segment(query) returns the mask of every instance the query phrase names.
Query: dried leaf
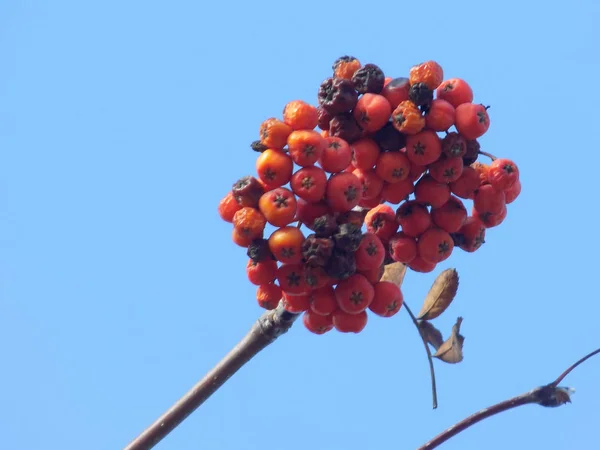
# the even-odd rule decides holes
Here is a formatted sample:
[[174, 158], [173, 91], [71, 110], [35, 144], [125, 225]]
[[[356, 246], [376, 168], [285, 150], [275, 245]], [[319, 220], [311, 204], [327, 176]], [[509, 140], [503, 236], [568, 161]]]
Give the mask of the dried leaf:
[[420, 321], [418, 324], [419, 330], [426, 341], [436, 350], [443, 344], [444, 340], [441, 332], [434, 326], [430, 322], [426, 321]]
[[457, 292], [459, 282], [459, 278], [456, 269], [446, 269], [437, 276], [426, 297], [422, 309], [416, 318], [420, 319], [430, 320], [438, 317], [446, 310], [453, 300]]
[[384, 269], [384, 273], [381, 278], [381, 281], [388, 281], [393, 283], [401, 287], [406, 271], [407, 267], [402, 263], [396, 262], [386, 265]]
[[462, 317], [458, 317], [456, 322], [452, 329], [451, 336], [438, 348], [436, 353], [433, 356], [447, 363], [453, 364], [461, 362], [463, 359], [463, 348], [464, 338], [460, 333], [460, 327], [463, 319]]

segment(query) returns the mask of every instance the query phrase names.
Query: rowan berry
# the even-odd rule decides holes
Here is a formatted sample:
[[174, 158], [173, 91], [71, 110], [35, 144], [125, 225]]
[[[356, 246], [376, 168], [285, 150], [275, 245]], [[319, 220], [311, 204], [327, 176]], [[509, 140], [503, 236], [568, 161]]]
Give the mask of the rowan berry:
[[382, 152], [395, 152], [405, 147], [406, 143], [406, 137], [396, 129], [391, 121], [388, 121], [384, 126], [373, 135], [373, 138]]
[[272, 283], [259, 285], [256, 292], [256, 298], [259, 306], [265, 309], [270, 310], [275, 309], [278, 305], [282, 297], [282, 291], [280, 287]]
[[383, 89], [381, 93], [388, 101], [394, 110], [401, 102], [409, 100], [409, 94], [410, 86], [409, 79], [403, 77], [399, 77], [391, 80]]
[[259, 198], [263, 195], [265, 191], [264, 188], [254, 176], [244, 176], [235, 182], [232, 187], [232, 192], [236, 200], [241, 206], [248, 207], [257, 207]]
[[329, 132], [330, 126], [330, 122], [333, 117], [333, 115], [326, 110], [323, 106], [318, 106], [317, 109], [318, 126], [322, 131]]
[[259, 209], [270, 224], [277, 227], [282, 227], [287, 225], [293, 221], [296, 213], [297, 202], [293, 193], [288, 189], [279, 187], [263, 194], [259, 200]]
[[459, 134], [455, 132], [448, 132], [441, 142], [442, 148], [442, 153], [449, 157], [458, 157], [463, 158], [467, 151], [467, 141]]
[[395, 211], [388, 205], [380, 204], [368, 211], [365, 217], [365, 222], [367, 231], [374, 234], [381, 239], [382, 242], [387, 242], [396, 232], [399, 226], [396, 220]]
[[326, 201], [312, 202], [308, 202], [300, 197], [297, 201], [296, 219], [308, 227], [309, 229], [314, 230], [313, 227], [315, 219], [331, 212], [329, 206]]
[[339, 214], [336, 219], [338, 225], [347, 224], [351, 224], [357, 227], [357, 228], [361, 228], [364, 222], [366, 214], [365, 210], [353, 210], [343, 213]]
[[293, 173], [293, 162], [290, 156], [279, 150], [271, 149], [267, 149], [259, 155], [256, 161], [256, 168], [259, 180], [269, 187], [277, 187], [282, 186], [288, 183]]
[[352, 164], [354, 168], [365, 170], [372, 169], [375, 165], [380, 154], [380, 149], [376, 142], [370, 138], [363, 138], [358, 140], [351, 145], [352, 155]]
[[409, 175], [411, 163], [405, 153], [397, 152], [386, 152], [380, 154], [377, 161], [375, 170], [377, 175], [383, 180], [389, 183], [395, 183], [407, 179]]
[[445, 183], [435, 180], [431, 175], [427, 174], [422, 177], [415, 185], [415, 198], [418, 202], [429, 205], [435, 208], [439, 207], [446, 203], [450, 197], [451, 194], [449, 186]]
[[430, 107], [433, 100], [433, 92], [426, 84], [422, 83], [411, 84], [409, 91], [409, 100], [411, 101], [416, 105], [429, 110]]
[[260, 124], [259, 133], [262, 144], [269, 148], [278, 149], [282, 149], [286, 144], [289, 134], [293, 131], [291, 127], [279, 119], [271, 117], [267, 119]]
[[452, 104], [455, 108], [464, 103], [471, 103], [473, 100], [473, 91], [467, 82], [458, 78], [452, 78], [442, 82], [436, 91], [436, 97], [447, 101]]
[[282, 290], [286, 293], [292, 295], [307, 293], [309, 288], [305, 281], [304, 274], [304, 268], [302, 264], [286, 264], [281, 265], [278, 269], [277, 274], [277, 279]]
[[310, 293], [304, 293], [296, 295], [293, 295], [284, 291], [283, 294], [283, 300], [282, 305], [286, 311], [291, 313], [298, 314], [308, 310], [310, 306]]
[[376, 64], [365, 64], [354, 73], [351, 79], [357, 92], [361, 94], [371, 93], [378, 94], [382, 91], [384, 84], [385, 76], [382, 70]]
[[472, 164], [471, 163], [471, 167], [476, 170], [478, 174], [480, 182], [480, 186], [481, 185], [489, 184], [489, 165], [480, 162], [476, 162]]
[[381, 194], [384, 201], [394, 204], [398, 204], [407, 198], [407, 197], [414, 192], [414, 184], [410, 179], [406, 179], [396, 183], [384, 183], [384, 185]]
[[441, 154], [441, 140], [435, 132], [430, 130], [424, 130], [417, 134], [407, 136], [407, 140], [406, 149], [408, 158], [411, 163], [423, 166], [426, 166], [438, 160]]
[[362, 275], [357, 273], [344, 280], [340, 281], [334, 289], [335, 297], [338, 305], [341, 310], [350, 314], [357, 314], [366, 310], [372, 301], [374, 296], [374, 289], [372, 284]]
[[403, 295], [400, 288], [397, 284], [387, 281], [380, 281], [374, 285], [374, 298], [369, 307], [370, 310], [377, 315], [383, 317], [390, 317], [395, 315], [401, 308], [403, 304]]
[[310, 294], [310, 308], [313, 313], [324, 316], [332, 314], [337, 308], [337, 302], [335, 296], [334, 288], [331, 286], [326, 286], [313, 290]]
[[463, 161], [465, 166], [471, 165], [477, 161], [479, 154], [480, 150], [480, 146], [479, 142], [475, 139], [476, 140], [466, 140], [466, 151], [463, 157]]
[[431, 226], [431, 218], [428, 209], [422, 204], [416, 201], [412, 200], [403, 203], [396, 212], [396, 218], [403, 232], [407, 235], [413, 237], [417, 237]]
[[309, 202], [317, 202], [322, 199], [325, 193], [327, 182], [327, 177], [323, 169], [313, 166], [309, 166], [300, 169], [292, 175], [290, 185], [293, 192], [299, 197]]
[[504, 191], [505, 193], [505, 203], [508, 204], [512, 203], [519, 195], [521, 191], [521, 183], [519, 179], [517, 179], [517, 180], [511, 187]]
[[332, 210], [338, 212], [343, 212], [348, 211], [357, 206], [360, 200], [362, 191], [362, 183], [353, 173], [341, 172], [342, 173], [333, 174], [329, 179], [327, 184], [326, 195], [327, 202]]
[[327, 78], [320, 85], [318, 93], [318, 103], [326, 110], [333, 115], [351, 111], [356, 106], [358, 99], [358, 95], [355, 89], [352, 81], [341, 78]]
[[453, 237], [456, 246], [467, 252], [472, 253], [481, 247], [485, 242], [486, 227], [479, 218], [472, 216], [468, 216], [459, 232], [453, 235]]
[[329, 137], [325, 139], [325, 146], [319, 160], [319, 163], [325, 172], [334, 173], [341, 172], [351, 164], [352, 156], [352, 151], [350, 145], [344, 140], [338, 137]]
[[287, 103], [283, 110], [283, 121], [287, 124], [294, 130], [302, 130], [300, 129], [312, 130], [317, 126], [318, 118], [317, 108], [302, 100], [294, 100]]
[[233, 226], [242, 236], [246, 236], [252, 239], [262, 237], [265, 226], [267, 221], [263, 213], [252, 207], [243, 207], [233, 215]]
[[456, 181], [462, 174], [464, 166], [463, 165], [463, 159], [460, 157], [449, 157], [443, 154], [442, 154], [440, 158], [429, 166], [429, 172], [432, 178], [439, 182], [450, 183]]
[[303, 167], [312, 166], [317, 162], [323, 151], [326, 145], [326, 140], [317, 131], [311, 130], [295, 130], [288, 137], [287, 143], [289, 154], [293, 161], [298, 165]]
[[360, 333], [365, 327], [368, 321], [368, 316], [366, 311], [356, 314], [349, 314], [339, 309], [332, 314], [333, 325], [338, 332], [347, 333]]
[[476, 139], [483, 135], [489, 129], [490, 123], [490, 119], [487, 111], [488, 107], [480, 104], [467, 103], [463, 103], [456, 108], [455, 119], [455, 126], [457, 130], [464, 138], [469, 140]]
[[308, 267], [324, 267], [330, 259], [334, 249], [334, 242], [328, 238], [320, 238], [313, 234], [307, 237], [304, 242], [302, 248], [302, 255], [304, 263]]
[[323, 315], [319, 315], [308, 309], [303, 315], [302, 319], [304, 325], [307, 330], [315, 334], [320, 335], [332, 330], [333, 326], [332, 315], [325, 316]]
[[378, 94], [367, 93], [361, 96], [358, 101], [356, 106], [353, 111], [353, 114], [360, 127], [367, 132], [372, 133], [377, 131], [380, 129], [387, 123], [392, 111], [389, 103], [386, 98]]
[[411, 163], [411, 170], [410, 170], [408, 179], [413, 183], [419, 179], [420, 179], [423, 174], [427, 171], [427, 166]]
[[361, 66], [361, 64], [359, 60], [353, 56], [345, 55], [340, 57], [335, 60], [332, 66], [333, 74], [335, 78], [339, 78], [351, 80], [352, 76]]
[[383, 265], [382, 263], [379, 267], [377, 267], [367, 270], [363, 270], [356, 272], [363, 275], [367, 278], [370, 283], [374, 284], [380, 281], [384, 273], [385, 269], [385, 260]]
[[362, 137], [363, 132], [359, 125], [351, 113], [341, 113], [332, 117], [330, 124], [329, 135], [343, 139], [349, 143], [353, 143]]
[[500, 190], [506, 190], [513, 186], [515, 182], [519, 179], [519, 170], [516, 164], [511, 160], [503, 158], [496, 159], [490, 164], [488, 174], [488, 179], [491, 185]]
[[261, 238], [257, 238], [252, 241], [248, 246], [247, 252], [247, 256], [252, 260], [256, 262], [261, 262], [270, 259], [274, 259], [274, 257], [269, 249], [268, 240]]
[[231, 223], [236, 212], [243, 207], [238, 203], [234, 197], [231, 191], [226, 194], [227, 195], [220, 200], [218, 207], [218, 213], [222, 220]]
[[455, 233], [459, 231], [468, 216], [466, 208], [460, 199], [454, 196], [450, 196], [449, 200], [441, 206], [436, 208], [432, 208], [431, 213], [432, 222], [438, 227], [449, 233]]
[[392, 260], [400, 263], [408, 264], [417, 257], [417, 242], [415, 238], [410, 236], [403, 232], [398, 232], [390, 238], [388, 247]]
[[359, 248], [363, 235], [361, 229], [361, 223], [360, 225], [353, 223], [344, 223], [339, 225], [338, 229], [333, 236], [336, 248], [342, 250], [350, 252], [355, 252]]
[[333, 278], [339, 280], [344, 280], [356, 273], [356, 263], [354, 253], [343, 249], [335, 248], [325, 267], [326, 273]]
[[296, 226], [285, 226], [274, 231], [270, 236], [268, 240], [269, 249], [275, 258], [282, 263], [300, 263], [302, 260], [302, 248], [305, 238], [302, 232]]
[[414, 66], [410, 68], [409, 76], [410, 84], [413, 85], [419, 83], [424, 83], [429, 89], [434, 90], [443, 82], [443, 69], [436, 61], [427, 61]]
[[358, 206], [362, 208], [369, 209], [370, 209], [381, 204], [383, 200], [382, 201], [382, 197], [381, 193], [376, 196], [368, 199], [364, 198], [361, 198], [361, 199]]
[[392, 121], [393, 125], [397, 130], [406, 135], [414, 135], [422, 131], [425, 126], [425, 119], [421, 114], [421, 112], [415, 104], [409, 100], [401, 102], [394, 110], [392, 113]]
[[364, 234], [359, 246], [355, 253], [356, 266], [357, 270], [369, 270], [379, 266], [383, 263], [385, 256], [385, 249], [383, 243], [376, 234], [370, 232], [364, 233]]
[[321, 288], [332, 284], [333, 280], [325, 271], [323, 267], [318, 267], [306, 266], [304, 270], [304, 274], [306, 285], [312, 290]]
[[234, 228], [232, 231], [232, 241], [237, 245], [241, 247], [247, 248], [251, 243], [253, 239], [251, 236], [247, 235], [241, 233], [238, 229]]
[[476, 210], [481, 214], [499, 214], [505, 205], [505, 194], [503, 190], [498, 190], [491, 185], [487, 184], [479, 187], [475, 193], [473, 203]]
[[442, 99], [436, 99], [431, 102], [431, 104], [425, 116], [425, 121], [427, 128], [436, 131], [446, 131], [454, 124], [455, 118], [455, 108], [448, 102]]
[[423, 273], [430, 273], [436, 268], [437, 264], [429, 261], [425, 260], [419, 256], [416, 256], [411, 262], [407, 264], [410, 269], [416, 272]]
[[507, 213], [507, 209], [505, 205], [500, 213], [495, 214], [489, 213], [482, 213], [478, 212], [474, 207], [472, 210], [472, 216], [476, 217], [484, 224], [486, 228], [492, 228], [501, 224], [505, 220]]
[[425, 260], [434, 263], [438, 263], [447, 259], [451, 254], [454, 248], [454, 241], [449, 233], [439, 228], [431, 227], [419, 236], [417, 245], [418, 249], [418, 255]]
[[451, 192], [457, 196], [464, 199], [473, 199], [475, 191], [480, 187], [480, 180], [479, 173], [471, 166], [465, 166], [461, 175], [458, 179], [450, 184]]
[[382, 179], [376, 174], [374, 170], [370, 169], [369, 170], [355, 169], [352, 173], [359, 179], [362, 187], [362, 192], [361, 200], [365, 200], [372, 199], [378, 196], [381, 192], [384, 183]]
[[277, 271], [277, 264], [275, 260], [269, 259], [261, 262], [257, 262], [249, 259], [246, 267], [247, 277], [252, 284], [259, 286], [271, 283], [275, 280]]
[[312, 229], [315, 231], [315, 235], [320, 238], [325, 237], [330, 237], [337, 229], [338, 225], [337, 220], [335, 216], [331, 214], [325, 214], [325, 215], [318, 217], [314, 220]]

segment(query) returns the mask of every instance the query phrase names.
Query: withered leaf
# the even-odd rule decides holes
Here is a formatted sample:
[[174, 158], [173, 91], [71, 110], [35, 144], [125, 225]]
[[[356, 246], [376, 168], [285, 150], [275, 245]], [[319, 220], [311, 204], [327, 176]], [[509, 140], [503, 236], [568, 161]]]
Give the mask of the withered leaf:
[[426, 321], [419, 321], [418, 326], [423, 338], [427, 342], [436, 350], [443, 344], [443, 337], [441, 332], [434, 326], [430, 322]]
[[451, 364], [460, 363], [463, 359], [463, 348], [464, 338], [460, 333], [460, 327], [463, 319], [462, 317], [458, 317], [456, 322], [452, 329], [451, 336], [445, 341], [441, 345], [433, 356], [447, 363]]
[[453, 300], [457, 292], [459, 282], [459, 278], [456, 269], [446, 269], [438, 275], [425, 298], [424, 303], [417, 317], [419, 319], [431, 320], [437, 318], [446, 310]]
[[381, 281], [388, 281], [393, 283], [401, 287], [407, 268], [403, 263], [396, 262], [386, 265], [384, 269], [384, 273], [381, 278]]

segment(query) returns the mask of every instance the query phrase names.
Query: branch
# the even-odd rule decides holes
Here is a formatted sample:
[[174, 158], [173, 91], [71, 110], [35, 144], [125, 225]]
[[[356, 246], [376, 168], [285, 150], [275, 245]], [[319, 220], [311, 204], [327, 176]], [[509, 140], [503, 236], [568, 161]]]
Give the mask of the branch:
[[501, 402], [490, 407], [483, 409], [452, 426], [416, 450], [430, 450], [435, 448], [471, 426], [487, 418], [516, 407], [528, 404], [536, 404], [546, 407], [557, 407], [570, 402], [570, 395], [574, 390], [567, 387], [559, 387], [558, 384], [563, 380], [566, 375], [583, 362], [596, 354], [600, 353], [600, 349], [596, 349], [572, 365], [567, 369], [554, 381], [546, 385], [538, 387], [528, 392]]
[[437, 400], [437, 394], [435, 374], [433, 361], [430, 349], [427, 340], [423, 334], [416, 318], [406, 303], [404, 301], [404, 306], [407, 312], [410, 316], [419, 333], [419, 334], [423, 341], [427, 355], [430, 371], [432, 393], [433, 409], [436, 409], [438, 405]]
[[287, 332], [297, 318], [299, 314], [288, 313], [280, 304], [275, 310], [267, 311], [258, 319], [244, 338], [209, 372], [168, 410], [128, 445], [123, 450], [148, 450], [154, 447], [202, 404], [244, 365], [262, 350], [275, 341], [278, 337]]

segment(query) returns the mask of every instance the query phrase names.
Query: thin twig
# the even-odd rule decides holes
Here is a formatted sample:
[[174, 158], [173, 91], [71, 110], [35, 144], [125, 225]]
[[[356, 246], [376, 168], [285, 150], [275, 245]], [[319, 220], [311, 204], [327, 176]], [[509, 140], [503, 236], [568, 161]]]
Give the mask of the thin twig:
[[483, 151], [480, 150], [479, 153], [480, 154], [485, 156], [489, 158], [493, 161], [497, 159], [497, 157], [487, 152]]
[[123, 450], [149, 450], [156, 445], [202, 404], [245, 364], [266, 347], [275, 341], [278, 337], [287, 332], [297, 318], [298, 314], [289, 313], [280, 305], [275, 310], [267, 311], [258, 319], [244, 338], [209, 372], [168, 410], [128, 445]]
[[425, 444], [416, 450], [430, 450], [435, 448], [471, 426], [485, 419], [513, 408], [527, 404], [536, 404], [546, 407], [557, 407], [570, 402], [570, 393], [574, 391], [570, 388], [557, 386], [569, 372], [583, 362], [596, 354], [600, 353], [600, 349], [597, 349], [575, 363], [571, 366], [557, 379], [551, 383], [543, 386], [538, 387], [528, 392], [504, 401], [487, 408], [483, 409], [453, 425]]
[[432, 393], [433, 409], [436, 409], [438, 405], [437, 400], [437, 391], [436, 384], [435, 373], [432, 355], [428, 344], [427, 340], [421, 331], [419, 324], [416, 318], [406, 303], [405, 301], [404, 306], [407, 312], [410, 316], [419, 333], [419, 334], [423, 341], [427, 355], [430, 370], [431, 382]]

